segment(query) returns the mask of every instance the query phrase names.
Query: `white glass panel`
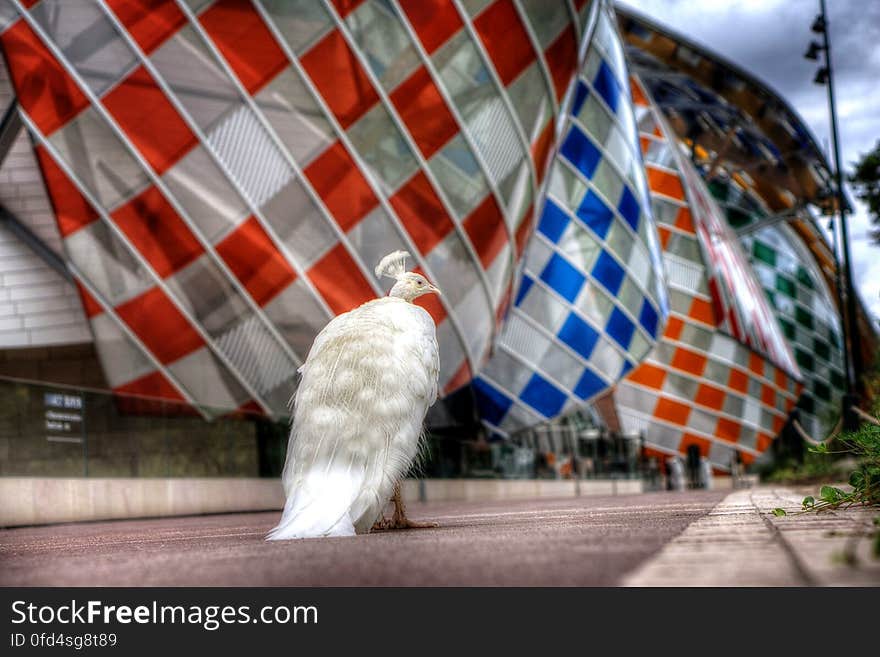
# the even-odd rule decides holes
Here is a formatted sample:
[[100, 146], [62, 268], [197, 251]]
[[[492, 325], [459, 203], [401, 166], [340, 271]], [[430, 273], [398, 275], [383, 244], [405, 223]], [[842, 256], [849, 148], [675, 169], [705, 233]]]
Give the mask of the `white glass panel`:
[[570, 22], [570, 15], [564, 0], [519, 0], [520, 4], [524, 10], [530, 24], [543, 50], [547, 48]]
[[202, 348], [172, 363], [168, 368], [194, 397], [202, 404], [219, 409], [236, 409], [246, 402], [250, 396], [217, 357], [208, 348]]
[[447, 197], [461, 219], [468, 215], [488, 193], [489, 189], [486, 179], [469, 146], [461, 134], [457, 134], [444, 148], [432, 157], [428, 164], [432, 172], [446, 193]]
[[202, 146], [197, 146], [162, 176], [163, 180], [186, 213], [208, 241], [212, 242], [220, 235], [226, 233], [231, 226], [236, 224], [249, 213], [242, 198]]
[[241, 103], [241, 99], [234, 85], [192, 26], [186, 26], [168, 40], [149, 57], [163, 79], [197, 125], [208, 132], [222, 115]]
[[288, 68], [272, 80], [255, 98], [258, 108], [272, 126], [281, 141], [299, 165], [304, 168], [319, 153], [332, 143], [334, 136], [332, 127], [299, 75], [292, 68]]
[[320, 37], [331, 29], [332, 19], [322, 3], [314, 0], [259, 0], [261, 4], [293, 52], [298, 55], [310, 48]]
[[364, 56], [368, 65], [386, 91], [392, 90], [410, 74], [419, 64], [420, 58], [407, 33], [394, 11], [384, 0], [367, 0], [345, 18], [354, 40]]
[[96, 221], [66, 237], [66, 251], [70, 260], [88, 281], [93, 286], [114, 306], [132, 298], [145, 291], [152, 285], [153, 279], [128, 248], [103, 221]]
[[132, 381], [148, 373], [154, 369], [153, 364], [124, 332], [113, 318], [104, 313], [90, 319], [91, 326], [95, 339], [95, 347], [99, 354], [109, 386], [113, 388]]
[[368, 167], [373, 177], [382, 187], [384, 193], [390, 194], [418, 168], [418, 164], [410, 149], [388, 111], [379, 102], [347, 131], [354, 147]]
[[49, 140], [58, 150], [61, 158], [69, 164], [74, 174], [105, 209], [111, 210], [147, 184], [149, 178], [146, 173], [94, 107], [90, 107], [61, 129], [52, 134]]
[[126, 73], [135, 67], [137, 58], [109, 19], [93, 0], [44, 0], [32, 8], [30, 13], [62, 51], [64, 56], [95, 94], [99, 96]]
[[324, 327], [331, 318], [318, 302], [302, 278], [298, 278], [264, 307], [266, 315], [299, 357], [304, 361], [316, 336]]

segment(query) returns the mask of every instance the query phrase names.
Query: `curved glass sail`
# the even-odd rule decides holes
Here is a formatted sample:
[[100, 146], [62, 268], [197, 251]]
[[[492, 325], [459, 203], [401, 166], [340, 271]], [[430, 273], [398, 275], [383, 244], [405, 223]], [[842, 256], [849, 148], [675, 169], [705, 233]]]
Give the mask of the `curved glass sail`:
[[611, 10], [603, 3], [596, 4], [593, 36], [584, 46], [584, 57], [562, 121], [562, 136], [551, 166], [537, 230], [527, 246], [519, 288], [494, 354], [474, 382], [474, 391], [484, 424], [501, 436], [564, 415], [605, 393], [649, 353], [663, 329], [667, 313], [667, 297], [660, 252], [640, 150], [622, 49]]

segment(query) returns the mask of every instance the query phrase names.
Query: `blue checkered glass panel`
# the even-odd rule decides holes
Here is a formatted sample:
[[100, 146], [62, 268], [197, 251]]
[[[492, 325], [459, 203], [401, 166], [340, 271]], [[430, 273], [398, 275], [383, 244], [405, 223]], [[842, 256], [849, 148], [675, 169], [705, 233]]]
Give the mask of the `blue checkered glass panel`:
[[[592, 42], [570, 94], [556, 152], [548, 177], [538, 226], [526, 249], [518, 291], [493, 355], [474, 382], [474, 391], [484, 424], [496, 434], [505, 435], [553, 419], [597, 398], [647, 356], [665, 326], [668, 308], [658, 241], [644, 173], [626, 70], [610, 45]], [[597, 34], [618, 39], [610, 9], [600, 7]]]

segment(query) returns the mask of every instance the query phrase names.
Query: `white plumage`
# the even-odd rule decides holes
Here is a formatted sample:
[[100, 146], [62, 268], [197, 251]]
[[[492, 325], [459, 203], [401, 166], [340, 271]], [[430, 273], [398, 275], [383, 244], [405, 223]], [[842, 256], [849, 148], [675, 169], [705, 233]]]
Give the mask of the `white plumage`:
[[294, 399], [294, 415], [282, 480], [287, 498], [281, 521], [267, 536], [271, 540], [324, 536], [342, 536], [368, 532], [381, 517], [383, 509], [418, 454], [424, 416], [437, 397], [439, 359], [435, 325], [429, 313], [410, 302], [421, 294], [439, 291], [422, 276], [405, 271], [406, 252], [398, 251], [384, 257], [375, 270], [378, 275], [387, 275], [398, 280], [387, 297], [373, 300], [331, 320], [316, 338], [300, 371], [302, 378]]

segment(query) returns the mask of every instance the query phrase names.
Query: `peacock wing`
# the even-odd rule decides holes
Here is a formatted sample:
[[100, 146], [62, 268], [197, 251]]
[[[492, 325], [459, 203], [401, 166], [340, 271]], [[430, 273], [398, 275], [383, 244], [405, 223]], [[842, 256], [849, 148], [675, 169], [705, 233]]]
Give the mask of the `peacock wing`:
[[358, 459], [366, 458], [373, 427], [365, 426], [363, 420], [371, 415], [369, 391], [381, 388], [381, 377], [394, 366], [393, 357], [396, 330], [372, 313], [369, 303], [333, 319], [317, 336], [306, 360], [300, 368], [301, 380], [294, 398], [292, 426], [282, 480], [287, 494], [301, 482], [304, 474], [319, 468], [326, 470], [356, 468]]

